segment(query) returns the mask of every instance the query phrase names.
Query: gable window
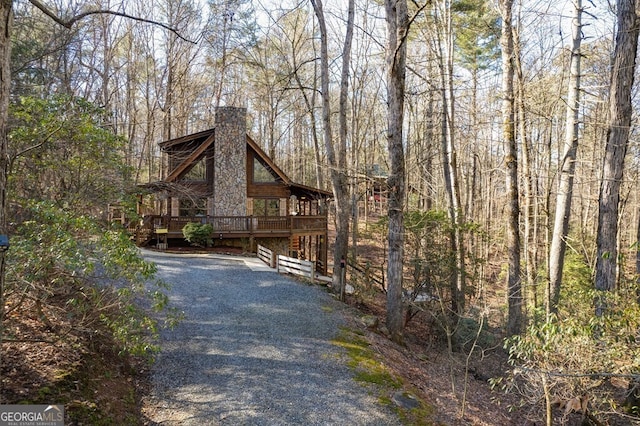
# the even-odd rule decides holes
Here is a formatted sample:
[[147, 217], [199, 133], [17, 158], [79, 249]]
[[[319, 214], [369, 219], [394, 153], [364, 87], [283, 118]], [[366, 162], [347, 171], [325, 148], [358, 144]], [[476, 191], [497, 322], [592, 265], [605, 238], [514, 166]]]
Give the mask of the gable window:
[[253, 199], [253, 216], [280, 216], [280, 199]]
[[179, 216], [207, 216], [207, 198], [200, 198], [195, 200], [189, 199], [181, 199], [179, 207]]
[[206, 181], [206, 157], [204, 157], [194, 165], [189, 172], [184, 175], [183, 180], [192, 181]]
[[264, 165], [254, 156], [253, 161], [253, 182], [258, 183], [275, 183], [276, 179], [270, 170]]

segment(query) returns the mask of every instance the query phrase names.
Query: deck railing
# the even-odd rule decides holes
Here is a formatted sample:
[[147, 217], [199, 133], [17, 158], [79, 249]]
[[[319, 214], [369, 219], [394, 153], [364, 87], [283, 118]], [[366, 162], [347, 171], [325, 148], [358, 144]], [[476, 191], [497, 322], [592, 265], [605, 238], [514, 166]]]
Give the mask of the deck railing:
[[241, 216], [236, 217], [228, 216], [171, 216], [151, 215], [144, 218], [142, 228], [157, 229], [162, 228], [167, 229], [171, 233], [181, 232], [185, 225], [192, 222], [212, 225], [215, 233], [245, 233], [276, 232], [289, 232], [294, 233], [298, 232], [321, 231], [327, 229], [327, 218], [323, 216], [275, 216], [271, 217]]

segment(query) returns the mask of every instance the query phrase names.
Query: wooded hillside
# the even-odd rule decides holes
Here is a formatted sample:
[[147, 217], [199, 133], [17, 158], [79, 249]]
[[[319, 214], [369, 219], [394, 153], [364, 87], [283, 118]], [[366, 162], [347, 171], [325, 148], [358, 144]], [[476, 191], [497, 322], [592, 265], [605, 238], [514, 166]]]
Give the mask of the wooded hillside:
[[[640, 146], [638, 142], [636, 58], [639, 25], [636, 0], [618, 0], [616, 4], [544, 0], [329, 1], [172, 0], [20, 1], [2, 0], [0, 10], [0, 234], [9, 236], [13, 247], [0, 253], [3, 337], [9, 340], [12, 305], [26, 299], [29, 313], [49, 296], [83, 291], [67, 282], [97, 276], [108, 256], [94, 265], [91, 253], [107, 250], [95, 241], [104, 231], [108, 202], [131, 202], [136, 185], [157, 181], [166, 172], [157, 143], [213, 127], [214, 108], [221, 105], [247, 107], [250, 135], [293, 181], [332, 191], [336, 233], [333, 263], [346, 259], [349, 279], [364, 299], [376, 273], [386, 302], [387, 333], [400, 344], [408, 321], [425, 321], [452, 353], [505, 348], [513, 369], [493, 379], [497, 387], [520, 395], [534, 422], [568, 421], [556, 407], [580, 400], [576, 409], [594, 424], [627, 424], [637, 422], [640, 385]], [[62, 245], [71, 256], [62, 261], [42, 246], [70, 240], [72, 233], [83, 249]], [[377, 258], [370, 253], [371, 235], [383, 252]], [[29, 266], [30, 255], [51, 261]], [[81, 217], [96, 221], [97, 226], [72, 222]], [[333, 281], [338, 285], [342, 270], [334, 268]], [[108, 303], [96, 294], [91, 303]], [[499, 340], [482, 339], [485, 332]]]

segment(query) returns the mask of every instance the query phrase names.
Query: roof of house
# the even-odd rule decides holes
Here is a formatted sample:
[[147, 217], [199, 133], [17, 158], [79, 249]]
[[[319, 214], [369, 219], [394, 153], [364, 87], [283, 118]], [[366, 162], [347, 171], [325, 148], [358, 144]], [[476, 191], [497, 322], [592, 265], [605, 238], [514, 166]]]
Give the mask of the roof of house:
[[[207, 130], [176, 138], [159, 143], [161, 150], [168, 151], [173, 147], [187, 143], [200, 141], [200, 144], [162, 181], [144, 185], [145, 188], [153, 190], [160, 190], [165, 184], [174, 182], [182, 176], [205, 155], [207, 149], [215, 143], [215, 127]], [[246, 135], [247, 145], [275, 175], [282, 183], [290, 188], [295, 193], [302, 196], [328, 198], [332, 197], [332, 192], [293, 182], [275, 163], [249, 135]]]

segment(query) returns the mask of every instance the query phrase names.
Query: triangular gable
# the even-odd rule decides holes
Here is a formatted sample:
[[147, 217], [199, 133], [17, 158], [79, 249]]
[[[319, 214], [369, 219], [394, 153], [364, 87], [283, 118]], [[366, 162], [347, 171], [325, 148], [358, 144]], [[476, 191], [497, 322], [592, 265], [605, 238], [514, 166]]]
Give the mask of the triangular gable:
[[215, 132], [212, 132], [203, 143], [199, 146], [184, 160], [170, 173], [165, 180], [167, 182], [173, 182], [186, 173], [191, 169], [204, 154], [209, 147], [211, 146], [215, 139]]
[[[204, 131], [169, 140], [159, 143], [160, 148], [165, 151], [172, 147], [205, 138], [190, 155], [175, 168], [164, 181], [167, 183], [175, 182], [186, 174], [205, 154], [206, 150], [215, 143], [215, 127]], [[279, 180], [284, 184], [299, 192], [310, 194], [316, 194], [322, 197], [331, 197], [332, 193], [327, 191], [295, 183], [283, 172], [255, 141], [248, 134], [246, 135], [247, 147], [247, 155], [253, 154], [259, 158], [262, 163], [266, 165], [270, 172], [275, 173], [274, 177]]]
[[329, 198], [333, 196], [332, 192], [296, 183], [291, 180], [271, 159], [249, 135], [247, 135], [247, 144], [260, 158], [269, 168], [275, 172], [278, 178], [282, 179], [282, 181], [294, 191], [299, 193], [308, 195], [315, 194], [323, 198]]
[[[205, 140], [185, 159], [168, 175], [164, 182], [173, 182], [181, 177], [203, 156], [206, 151], [215, 141], [215, 129], [209, 129], [209, 130], [166, 141], [158, 145], [164, 150], [182, 144], [196, 141], [206, 136]], [[268, 168], [275, 173], [274, 178], [281, 180], [287, 185], [291, 184], [291, 180], [287, 176], [259, 146], [249, 135], [246, 135], [247, 147], [257, 155]]]
[[247, 136], [247, 144], [262, 161], [272, 170], [276, 173], [276, 177], [280, 179], [287, 185], [291, 185], [291, 181], [288, 177], [273, 161], [259, 146], [248, 134]]

